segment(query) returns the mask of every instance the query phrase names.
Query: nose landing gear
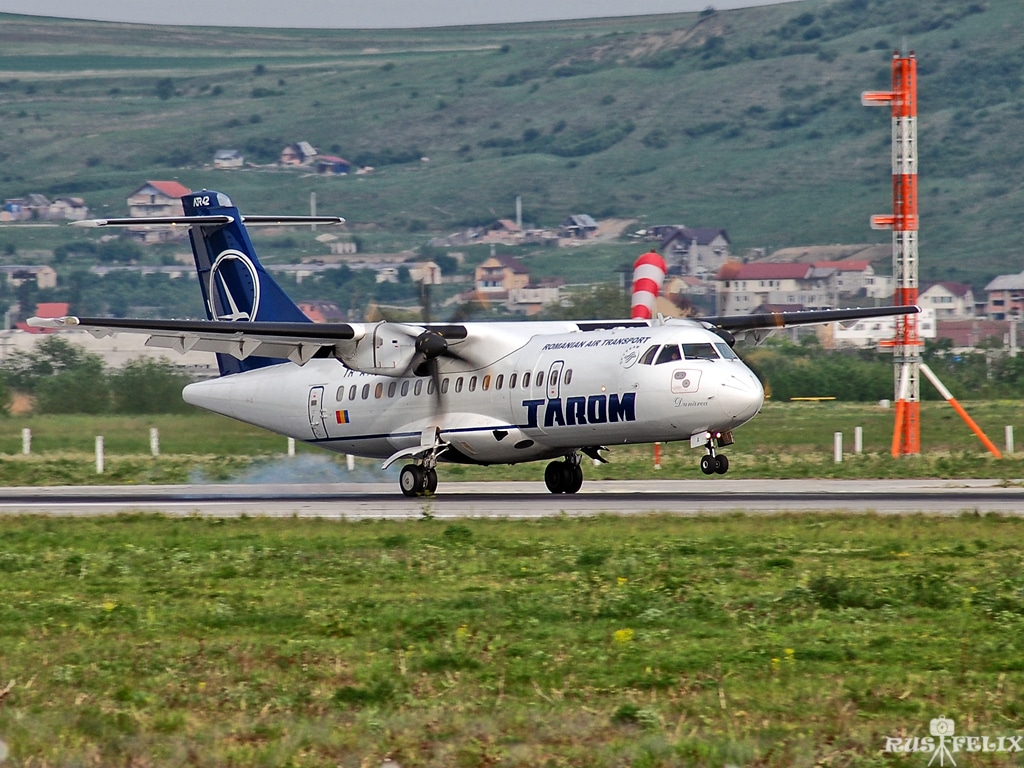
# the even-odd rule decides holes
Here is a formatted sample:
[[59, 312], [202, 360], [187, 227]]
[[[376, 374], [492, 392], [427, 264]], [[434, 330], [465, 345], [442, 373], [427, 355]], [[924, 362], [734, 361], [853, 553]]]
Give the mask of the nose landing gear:
[[[724, 454], [717, 453], [717, 448], [733, 444], [732, 432], [714, 433], [704, 433], [703, 443], [707, 453], [701, 458], [700, 465], [701, 471], [706, 475], [718, 474], [723, 475], [729, 470], [729, 458]], [[692, 448], [701, 443], [696, 440], [699, 436], [694, 436], [691, 440]]]

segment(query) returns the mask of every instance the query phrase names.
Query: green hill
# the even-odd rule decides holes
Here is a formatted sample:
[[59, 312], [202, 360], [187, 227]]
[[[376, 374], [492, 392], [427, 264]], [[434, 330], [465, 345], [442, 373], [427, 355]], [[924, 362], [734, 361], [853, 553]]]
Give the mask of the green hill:
[[[193, 188], [219, 187], [249, 211], [304, 212], [314, 191], [321, 211], [345, 215], [357, 228], [390, 231], [389, 246], [416, 246], [426, 233], [443, 233], [513, 214], [515, 195], [522, 195], [525, 220], [551, 226], [570, 213], [637, 218], [642, 225], [669, 222], [727, 227], [735, 250], [840, 242], [887, 242], [889, 234], [869, 230], [868, 217], [891, 209], [888, 110], [861, 107], [861, 91], [888, 88], [892, 50], [905, 46], [919, 59], [921, 278], [971, 281], [977, 288], [995, 274], [1022, 269], [1018, 227], [1024, 196], [1018, 173], [1024, 153], [1017, 129], [1021, 116], [1024, 10], [1016, 0], [921, 0], [804, 0], [795, 3], [725, 12], [485, 27], [387, 31], [240, 30], [129, 25], [0, 15], [0, 196], [77, 194], [96, 212], [123, 214], [127, 194], [148, 178], [176, 178]], [[321, 151], [377, 168], [372, 175], [328, 178], [271, 168], [226, 172], [209, 168], [217, 148], [239, 148], [253, 164], [273, 164], [285, 143], [307, 140]]]

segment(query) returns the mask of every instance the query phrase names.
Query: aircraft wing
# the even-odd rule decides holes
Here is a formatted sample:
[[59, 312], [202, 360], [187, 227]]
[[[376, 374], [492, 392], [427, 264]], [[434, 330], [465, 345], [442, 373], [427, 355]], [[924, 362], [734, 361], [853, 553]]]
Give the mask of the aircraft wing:
[[313, 358], [335, 357], [354, 370], [385, 375], [404, 375], [415, 363], [439, 357], [464, 359], [460, 353], [449, 346], [467, 339], [467, 327], [460, 324], [373, 323], [369, 324], [202, 320], [124, 319], [65, 316], [57, 318], [29, 318], [28, 325], [48, 329], [80, 328], [99, 338], [122, 332], [148, 334], [147, 346], [169, 349], [183, 354], [192, 350], [224, 354], [243, 361], [251, 356], [286, 360], [303, 365]]
[[339, 323], [310, 323], [192, 320], [152, 320], [78, 317], [70, 316], [57, 318], [29, 318], [28, 324], [35, 327], [56, 329], [78, 327], [99, 338], [120, 332], [149, 333], [146, 345], [184, 353], [193, 350], [227, 354], [242, 360], [250, 356], [284, 358], [301, 365], [316, 356], [344, 356], [365, 334], [364, 326]]
[[728, 331], [748, 331], [778, 329], [792, 326], [833, 322], [847, 323], [866, 318], [915, 314], [920, 313], [921, 307], [914, 305], [824, 310], [809, 310], [786, 312], [773, 312], [739, 315], [705, 316], [697, 319], [704, 324]]

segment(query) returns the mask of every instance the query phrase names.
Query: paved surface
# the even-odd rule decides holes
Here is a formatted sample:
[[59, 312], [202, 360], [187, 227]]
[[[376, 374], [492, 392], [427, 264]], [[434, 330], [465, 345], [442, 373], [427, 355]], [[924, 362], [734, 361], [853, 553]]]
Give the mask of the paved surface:
[[492, 517], [525, 518], [562, 514], [637, 514], [657, 512], [679, 514], [811, 512], [850, 512], [888, 514], [920, 513], [946, 515], [977, 513], [1024, 514], [1024, 483], [992, 480], [732, 480], [710, 478], [705, 480], [588, 482], [577, 495], [551, 495], [541, 483], [443, 483], [436, 498], [410, 499], [402, 496], [396, 484], [368, 483], [144, 486], [97, 486], [0, 489], [0, 514], [47, 514], [61, 516], [89, 516], [141, 511], [174, 515], [235, 516], [248, 515], [344, 518], [417, 518], [428, 512], [435, 517]]

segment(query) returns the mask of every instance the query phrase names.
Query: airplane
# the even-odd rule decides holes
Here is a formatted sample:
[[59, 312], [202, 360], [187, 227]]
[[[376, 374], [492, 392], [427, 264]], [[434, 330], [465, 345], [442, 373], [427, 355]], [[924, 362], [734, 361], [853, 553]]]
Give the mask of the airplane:
[[31, 318], [30, 325], [51, 328], [80, 327], [99, 337], [121, 332], [148, 333], [147, 345], [179, 351], [199, 350], [216, 353], [220, 376], [186, 385], [182, 396], [187, 403], [332, 451], [383, 460], [384, 470], [402, 460], [398, 485], [409, 498], [435, 494], [438, 462], [490, 465], [549, 460], [543, 477], [550, 493], [576, 494], [583, 484], [582, 455], [604, 463], [602, 452], [612, 445], [680, 441], [704, 450], [699, 466], [705, 475], [726, 474], [730, 463], [721, 449], [734, 443], [733, 432], [760, 412], [765, 397], [761, 382], [733, 350], [737, 333], [761, 337], [777, 327], [919, 313], [918, 306], [897, 306], [704, 317], [574, 321], [428, 323], [394, 322], [316, 324], [309, 320], [260, 264], [246, 226], [342, 223], [338, 216], [244, 216], [225, 194], [206, 189], [182, 197], [184, 216], [89, 220], [73, 224], [90, 227], [187, 226], [206, 312], [207, 320], [160, 320], [77, 317]]

